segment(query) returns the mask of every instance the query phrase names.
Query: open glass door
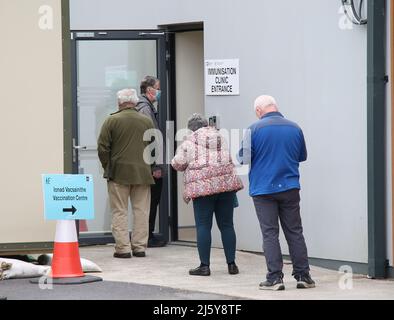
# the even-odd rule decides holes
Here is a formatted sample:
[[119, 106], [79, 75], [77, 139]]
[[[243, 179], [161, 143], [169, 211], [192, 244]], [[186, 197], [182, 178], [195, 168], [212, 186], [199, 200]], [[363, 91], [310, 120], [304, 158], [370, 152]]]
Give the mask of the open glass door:
[[[134, 88], [139, 92], [140, 82], [144, 76], [149, 75], [159, 78], [161, 83], [162, 98], [158, 107], [160, 127], [165, 129], [165, 122], [168, 118], [167, 105], [167, 86], [166, 75], [165, 34], [161, 32], [113, 31], [73, 31], [72, 35], [73, 63], [74, 67], [73, 74], [73, 172], [93, 175], [95, 190], [95, 219], [90, 221], [79, 221], [80, 243], [96, 244], [113, 242], [111, 230], [111, 214], [107, 191], [107, 184], [103, 176], [103, 171], [97, 155], [97, 139], [104, 120], [113, 112], [118, 110], [116, 92], [124, 88]], [[157, 219], [155, 232], [168, 242], [168, 181], [166, 177], [163, 182], [163, 189], [159, 212]], [[131, 228], [132, 219], [129, 219], [129, 231]]]

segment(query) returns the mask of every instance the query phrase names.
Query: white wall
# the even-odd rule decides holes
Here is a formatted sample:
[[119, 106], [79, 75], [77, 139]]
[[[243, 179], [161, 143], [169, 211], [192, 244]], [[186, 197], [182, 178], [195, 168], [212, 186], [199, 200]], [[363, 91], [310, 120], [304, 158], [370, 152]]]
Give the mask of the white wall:
[[[62, 37], [61, 4], [60, 0], [43, 1], [39, 0], [26, 1], [22, 0], [0, 0], [0, 27], [3, 32], [1, 41], [0, 60], [0, 104], [2, 111], [0, 119], [0, 134], [2, 138], [0, 164], [2, 170], [0, 190], [1, 207], [0, 214], [0, 243], [17, 243], [50, 242], [54, 240], [55, 227], [54, 222], [44, 220], [41, 175], [45, 173], [63, 173], [63, 88], [62, 65]], [[39, 29], [39, 21], [45, 12], [39, 14], [39, 8], [43, 5], [50, 6], [53, 14], [53, 29], [45, 30]]]
[[[311, 257], [344, 260], [358, 262], [367, 262], [367, 129], [366, 107], [367, 71], [366, 67], [367, 35], [365, 27], [355, 27], [351, 30], [339, 29], [340, 14], [340, 1], [325, 0], [271, 1], [267, 0], [239, 1], [220, 0], [212, 1], [173, 0], [169, 1], [151, 0], [150, 7], [154, 9], [145, 14], [147, 4], [122, 0], [71, 0], [71, 29], [151, 29], [163, 24], [204, 21], [204, 59], [240, 58], [240, 97], [205, 97], [206, 115], [219, 114], [222, 128], [245, 128], [255, 121], [252, 106], [254, 98], [263, 93], [269, 93], [276, 97], [285, 116], [299, 123], [304, 130], [309, 153], [309, 161], [301, 166], [302, 182], [302, 213], [306, 239]], [[238, 239], [238, 249], [261, 250], [261, 237], [257, 220], [252, 203], [245, 190], [239, 193], [240, 208], [236, 212], [235, 220]]]

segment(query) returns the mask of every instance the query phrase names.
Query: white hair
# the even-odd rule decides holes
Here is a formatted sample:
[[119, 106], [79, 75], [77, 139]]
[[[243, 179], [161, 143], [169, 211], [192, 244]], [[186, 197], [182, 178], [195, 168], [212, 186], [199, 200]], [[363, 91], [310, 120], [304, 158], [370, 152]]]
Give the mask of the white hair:
[[266, 95], [262, 95], [257, 98], [254, 103], [254, 109], [256, 112], [257, 108], [259, 108], [263, 109], [270, 106], [274, 106], [277, 107], [277, 104], [275, 99], [271, 96]]
[[119, 105], [121, 105], [125, 103], [130, 103], [135, 105], [137, 104], [139, 100], [138, 95], [135, 89], [130, 89], [124, 89], [117, 92], [118, 104]]

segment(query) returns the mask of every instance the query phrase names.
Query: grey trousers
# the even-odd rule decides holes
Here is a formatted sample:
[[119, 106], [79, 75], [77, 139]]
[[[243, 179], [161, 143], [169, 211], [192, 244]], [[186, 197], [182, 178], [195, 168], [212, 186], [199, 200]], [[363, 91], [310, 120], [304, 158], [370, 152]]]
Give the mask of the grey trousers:
[[281, 226], [288, 244], [293, 267], [293, 276], [297, 278], [298, 275], [309, 274], [309, 266], [307, 250], [305, 242], [300, 214], [300, 197], [298, 189], [293, 189], [286, 192], [268, 195], [264, 195], [253, 197], [254, 204], [259, 221], [263, 237], [263, 250], [265, 254], [268, 272], [266, 280], [273, 281], [279, 278], [283, 278], [283, 263], [282, 254], [279, 241], [279, 225], [278, 220], [280, 220]]

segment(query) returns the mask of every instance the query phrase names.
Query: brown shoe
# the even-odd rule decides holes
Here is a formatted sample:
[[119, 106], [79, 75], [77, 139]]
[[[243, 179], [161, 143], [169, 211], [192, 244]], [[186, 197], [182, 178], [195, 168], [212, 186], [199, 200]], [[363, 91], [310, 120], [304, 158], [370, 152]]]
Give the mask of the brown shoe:
[[138, 257], [146, 257], [146, 253], [143, 251], [139, 252], [133, 252], [133, 256]]
[[127, 258], [131, 258], [131, 255], [130, 251], [129, 253], [119, 253], [115, 252], [113, 256], [116, 258], [123, 258], [123, 259]]

